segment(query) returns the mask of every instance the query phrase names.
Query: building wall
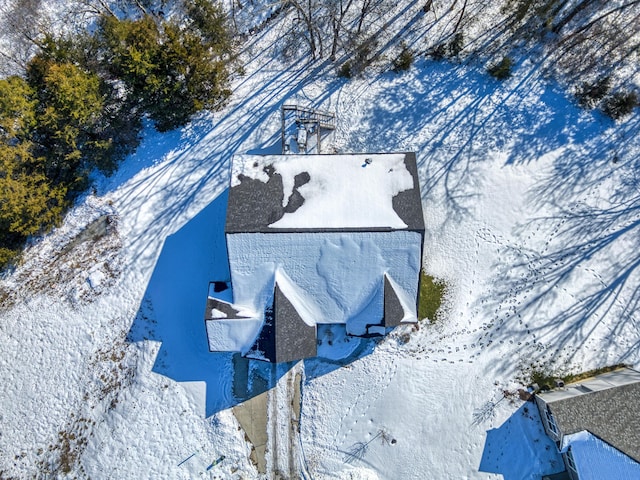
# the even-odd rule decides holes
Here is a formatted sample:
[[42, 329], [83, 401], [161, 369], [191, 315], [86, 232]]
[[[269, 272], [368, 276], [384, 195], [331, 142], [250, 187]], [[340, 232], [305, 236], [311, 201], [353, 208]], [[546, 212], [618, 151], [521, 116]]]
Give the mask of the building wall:
[[422, 233], [400, 230], [383, 232], [336, 232], [254, 233], [228, 233], [227, 239], [234, 303], [260, 311], [272, 295], [274, 272], [279, 267], [283, 269], [293, 282], [316, 302], [322, 313], [318, 323], [346, 323], [350, 333], [364, 334], [364, 319], [376, 319], [379, 324], [383, 314], [383, 289], [384, 273], [388, 273], [401, 288], [412, 298], [417, 298], [422, 246]]
[[547, 414], [547, 403], [543, 401], [539, 396], [534, 396], [544, 428], [547, 435], [558, 444], [561, 442], [562, 436], [562, 432], [556, 427], [555, 431], [551, 426]]
[[565, 466], [567, 472], [571, 480], [579, 480], [578, 474], [577, 473], [574, 468], [573, 468], [567, 453], [563, 453], [562, 456]]

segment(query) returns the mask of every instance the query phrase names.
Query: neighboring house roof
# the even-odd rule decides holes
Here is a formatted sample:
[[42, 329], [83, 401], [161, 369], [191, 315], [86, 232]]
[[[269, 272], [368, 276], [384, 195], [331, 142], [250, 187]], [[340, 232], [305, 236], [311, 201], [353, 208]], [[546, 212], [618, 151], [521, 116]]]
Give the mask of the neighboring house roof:
[[238, 155], [233, 157], [226, 227], [226, 233], [313, 230], [363, 230], [368, 231], [405, 229], [424, 232], [424, 225], [416, 162], [414, 152], [386, 154], [303, 155]]
[[571, 454], [580, 480], [623, 480], [640, 479], [640, 464], [607, 443], [588, 432], [584, 431], [574, 434], [563, 437], [563, 452], [571, 448]]
[[561, 389], [539, 393], [538, 397], [548, 405], [559, 429], [565, 435], [571, 435], [583, 431], [587, 431], [640, 463], [640, 415], [637, 407], [640, 396], [640, 372], [626, 368], [600, 375], [596, 377], [566, 386]]

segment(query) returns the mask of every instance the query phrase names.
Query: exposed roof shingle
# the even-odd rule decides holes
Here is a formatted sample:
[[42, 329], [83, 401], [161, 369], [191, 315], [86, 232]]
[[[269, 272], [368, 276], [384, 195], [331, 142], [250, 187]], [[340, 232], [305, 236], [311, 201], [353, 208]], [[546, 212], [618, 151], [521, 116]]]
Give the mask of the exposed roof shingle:
[[[564, 435], [570, 435], [585, 430], [608, 443], [640, 463], [640, 412], [637, 405], [640, 397], [640, 381], [634, 382], [594, 391], [590, 391], [589, 382], [584, 382], [579, 386], [569, 387], [578, 389], [582, 388], [583, 394], [575, 395], [554, 396], [552, 391], [547, 395], [543, 394], [539, 395], [549, 406], [558, 426]], [[635, 371], [628, 369], [631, 373]], [[597, 377], [594, 382], [598, 381]]]
[[396, 153], [390, 154], [298, 155], [238, 155], [233, 158], [232, 177], [227, 213], [226, 233], [259, 232], [286, 232], [302, 230], [324, 231], [329, 230], [356, 231], [371, 231], [404, 229], [423, 232], [424, 224], [415, 153]]

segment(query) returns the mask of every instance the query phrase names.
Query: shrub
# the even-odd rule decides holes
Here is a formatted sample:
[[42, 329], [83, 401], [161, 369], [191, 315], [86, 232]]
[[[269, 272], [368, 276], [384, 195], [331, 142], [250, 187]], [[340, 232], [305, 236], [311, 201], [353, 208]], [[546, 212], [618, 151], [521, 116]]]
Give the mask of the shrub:
[[510, 77], [512, 73], [511, 69], [513, 64], [511, 59], [505, 55], [501, 61], [488, 67], [487, 72], [493, 77], [499, 80], [504, 80]]
[[414, 60], [414, 56], [412, 51], [404, 44], [403, 44], [401, 52], [393, 61], [393, 71], [400, 72], [408, 70], [411, 66]]
[[376, 48], [376, 42], [372, 39], [356, 39], [347, 46], [346, 51], [350, 53], [349, 59], [343, 63], [337, 71], [337, 76], [344, 78], [351, 78], [356, 76], [363, 72], [368, 65], [372, 62], [374, 49]]
[[584, 108], [593, 108], [606, 96], [610, 89], [611, 84], [610, 77], [606, 76], [592, 83], [586, 82], [582, 83], [578, 88], [575, 95], [579, 105]]
[[628, 366], [624, 363], [620, 363], [616, 364], [598, 368], [591, 370], [582, 372], [575, 374], [568, 374], [562, 378], [565, 383], [573, 383], [616, 370], [623, 368]]
[[541, 391], [547, 391], [556, 388], [556, 381], [559, 380], [566, 384], [578, 382], [586, 379], [622, 368], [626, 366], [625, 364], [617, 364], [581, 372], [574, 374], [564, 374], [560, 373], [554, 369], [548, 364], [535, 364], [524, 369], [523, 375], [519, 380], [525, 385], [537, 384]]
[[540, 370], [532, 370], [530, 378], [530, 384], [536, 383], [541, 391], [547, 391], [555, 387], [555, 379], [558, 377], [552, 373], [546, 371]]
[[633, 110], [638, 104], [638, 96], [635, 92], [627, 91], [619, 91], [605, 98], [602, 104], [602, 111], [608, 116], [614, 120], [618, 120], [631, 114]]
[[353, 74], [352, 73], [352, 65], [350, 61], [345, 61], [340, 67], [337, 72], [338, 76], [344, 78], [348, 78], [346, 79], [352, 78]]
[[428, 318], [432, 323], [436, 321], [446, 289], [446, 284], [423, 272], [421, 272], [418, 308], [418, 313], [419, 319]]
[[462, 32], [457, 32], [454, 36], [452, 40], [448, 44], [448, 52], [450, 57], [457, 57], [460, 53], [464, 47], [464, 36]]
[[4, 247], [0, 246], [0, 270], [3, 270], [12, 265], [15, 265], [18, 261], [20, 257], [20, 252], [21, 254], [20, 248], [15, 249], [11, 249]]
[[464, 36], [462, 32], [457, 32], [452, 39], [446, 42], [441, 43], [434, 47], [431, 53], [432, 58], [437, 60], [441, 60], [445, 58], [454, 58], [458, 56], [464, 47]]

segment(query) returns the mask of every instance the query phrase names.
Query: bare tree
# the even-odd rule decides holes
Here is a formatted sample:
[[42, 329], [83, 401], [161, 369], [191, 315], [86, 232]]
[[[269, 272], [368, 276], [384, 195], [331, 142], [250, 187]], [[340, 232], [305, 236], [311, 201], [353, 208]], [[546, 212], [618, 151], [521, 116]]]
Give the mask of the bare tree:
[[[571, 83], [579, 83], [606, 74], [616, 75], [622, 65], [635, 65], [636, 73], [638, 66], [638, 52], [640, 48], [640, 0], [627, 1], [611, 8], [594, 1], [585, 0], [579, 3], [554, 26], [553, 30], [558, 35], [557, 42], [549, 46], [552, 66], [568, 78]], [[621, 85], [622, 79], [614, 79], [614, 88]]]
[[303, 40], [308, 47], [310, 54], [313, 59], [320, 58], [323, 56], [323, 47], [321, 25], [320, 21], [321, 16], [320, 13], [322, 6], [322, 2], [317, 0], [286, 0], [295, 8], [296, 16], [291, 32], [294, 36]]
[[[385, 8], [389, 9], [391, 4], [389, 0], [288, 0], [288, 5], [292, 6], [295, 14], [291, 27], [287, 33], [291, 41], [297, 41], [307, 47], [308, 52], [312, 59], [324, 58], [326, 54], [333, 61], [342, 52], [351, 55], [361, 47], [365, 31], [371, 30], [375, 22], [379, 21]], [[367, 40], [371, 35], [367, 33]]]
[[344, 27], [344, 23], [345, 17], [353, 4], [353, 0], [334, 0], [329, 2], [329, 15], [332, 33], [332, 45], [330, 55], [331, 61], [335, 60], [341, 33]]
[[43, 29], [41, 14], [41, 0], [15, 0], [0, 7], [0, 53], [0, 75], [19, 74], [23, 72], [29, 60], [34, 54], [37, 49], [37, 43]]

